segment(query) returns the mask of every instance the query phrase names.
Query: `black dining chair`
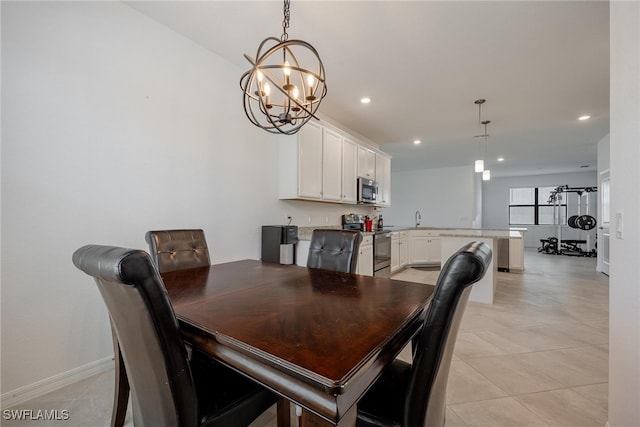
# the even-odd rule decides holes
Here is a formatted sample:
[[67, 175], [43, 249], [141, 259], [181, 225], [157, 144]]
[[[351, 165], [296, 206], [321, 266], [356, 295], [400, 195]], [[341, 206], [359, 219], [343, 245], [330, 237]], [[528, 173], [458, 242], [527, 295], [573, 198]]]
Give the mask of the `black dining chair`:
[[457, 335], [472, 285], [483, 277], [491, 262], [492, 252], [487, 244], [480, 242], [473, 242], [464, 246], [445, 263], [438, 278], [434, 295], [427, 312], [422, 329], [414, 343], [412, 364], [396, 359], [390, 364], [358, 403], [356, 427], [441, 427], [445, 425], [446, 403], [446, 390], [450, 366]]
[[187, 352], [179, 330], [179, 326], [162, 280], [149, 255], [143, 251], [109, 246], [90, 245], [79, 248], [73, 255], [73, 262], [77, 268], [94, 278], [108, 310], [130, 384], [133, 420], [135, 426], [168, 426], [245, 427], [279, 400], [278, 396], [250, 380], [194, 349], [190, 360], [187, 356]]
[[[153, 262], [160, 273], [210, 265], [210, 260], [208, 248], [203, 229], [175, 229], [173, 230], [158, 230], [148, 231], [145, 235]], [[114, 402], [112, 413], [111, 427], [122, 427], [125, 423], [129, 392], [129, 386], [126, 372], [115, 333], [113, 333], [113, 337], [115, 369], [115, 379]]]
[[358, 231], [329, 229], [316, 229], [313, 230], [307, 262], [307, 267], [347, 273], [355, 273], [357, 264], [359, 247], [362, 240], [362, 233]]
[[204, 231], [200, 229], [176, 229], [174, 230], [158, 230], [148, 231], [145, 235], [145, 239], [149, 246], [150, 253], [153, 261], [160, 273], [210, 265], [210, 257]]

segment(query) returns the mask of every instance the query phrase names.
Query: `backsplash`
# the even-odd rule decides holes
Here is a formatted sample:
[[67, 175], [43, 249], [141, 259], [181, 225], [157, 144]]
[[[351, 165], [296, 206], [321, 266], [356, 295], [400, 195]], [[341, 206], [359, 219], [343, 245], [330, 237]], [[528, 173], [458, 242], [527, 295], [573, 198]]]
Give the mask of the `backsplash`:
[[340, 223], [335, 225], [323, 226], [308, 226], [298, 228], [298, 236], [299, 240], [310, 240], [314, 229], [341, 229], [342, 227]]

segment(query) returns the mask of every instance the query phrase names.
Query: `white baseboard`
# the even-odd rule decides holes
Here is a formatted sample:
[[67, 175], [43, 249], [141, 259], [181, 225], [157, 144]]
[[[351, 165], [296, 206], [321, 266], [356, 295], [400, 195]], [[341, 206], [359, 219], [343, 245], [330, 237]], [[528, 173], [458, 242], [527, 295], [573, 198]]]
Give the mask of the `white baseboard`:
[[76, 382], [87, 378], [94, 375], [114, 368], [114, 358], [110, 356], [90, 363], [39, 381], [2, 394], [0, 397], [0, 405], [2, 409], [8, 408], [22, 403]]

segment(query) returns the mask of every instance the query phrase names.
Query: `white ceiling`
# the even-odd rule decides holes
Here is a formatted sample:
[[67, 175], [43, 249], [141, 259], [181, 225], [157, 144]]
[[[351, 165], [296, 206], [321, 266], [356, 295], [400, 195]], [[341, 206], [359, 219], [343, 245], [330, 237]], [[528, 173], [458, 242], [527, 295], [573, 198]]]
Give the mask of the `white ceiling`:
[[[317, 49], [325, 65], [328, 93], [320, 108], [320, 113], [379, 144], [381, 149], [393, 155], [392, 167], [395, 171], [427, 168], [472, 165], [474, 159], [483, 156], [483, 142], [473, 137], [479, 133], [477, 99], [486, 98], [482, 111], [482, 120], [490, 120], [487, 159], [493, 176], [503, 176], [596, 170], [596, 143], [609, 133], [609, 7], [607, 1], [470, 1], [316, 1], [292, 0], [289, 38], [306, 40]], [[282, 1], [135, 1], [127, 4], [245, 69], [250, 69], [243, 53], [254, 56], [260, 41], [269, 36], [281, 37], [282, 29]], [[358, 103], [361, 96], [370, 96], [373, 100], [368, 106]], [[583, 123], [576, 118], [585, 114], [593, 116]], [[238, 85], [239, 109], [241, 95], [239, 80], [228, 83]], [[416, 146], [411, 142], [418, 138], [424, 142]], [[501, 163], [494, 161], [499, 155], [506, 159]]]

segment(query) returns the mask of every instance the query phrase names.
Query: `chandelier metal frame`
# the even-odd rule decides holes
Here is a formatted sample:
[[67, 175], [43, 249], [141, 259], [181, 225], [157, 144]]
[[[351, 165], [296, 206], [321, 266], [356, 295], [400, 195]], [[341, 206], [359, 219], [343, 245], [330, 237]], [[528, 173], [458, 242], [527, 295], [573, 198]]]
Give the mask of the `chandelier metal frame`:
[[[265, 38], [259, 45], [255, 59], [246, 54], [243, 55], [253, 67], [243, 74], [240, 80], [240, 86], [243, 91], [243, 107], [248, 119], [255, 125], [271, 133], [291, 135], [296, 133], [304, 124], [312, 118], [318, 119], [316, 112], [327, 92], [324, 66], [316, 49], [310, 44], [301, 40], [288, 40], [287, 28], [289, 27], [290, 1], [284, 0], [283, 34], [280, 38], [272, 37]], [[318, 60], [313, 68], [301, 66], [298, 56], [307, 60]]]

